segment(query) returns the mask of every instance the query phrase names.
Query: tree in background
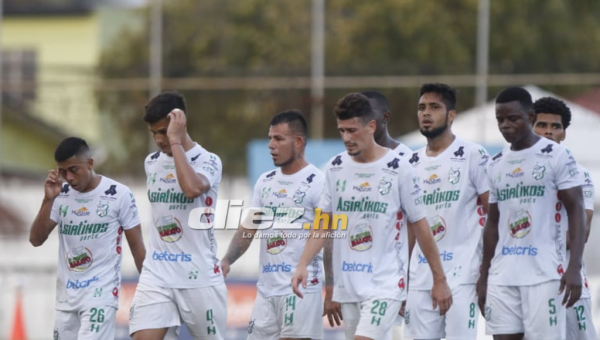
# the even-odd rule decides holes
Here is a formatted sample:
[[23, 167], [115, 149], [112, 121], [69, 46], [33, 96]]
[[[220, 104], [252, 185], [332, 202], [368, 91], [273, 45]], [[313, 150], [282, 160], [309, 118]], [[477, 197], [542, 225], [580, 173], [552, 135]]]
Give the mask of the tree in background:
[[[473, 74], [475, 67], [477, 0], [422, 1], [416, 0], [380, 0], [373, 2], [354, 0], [326, 0], [326, 75], [406, 75]], [[230, 0], [172, 0], [164, 3], [164, 77], [281, 76], [306, 76], [310, 74], [310, 1]], [[553, 73], [596, 72], [600, 71], [600, 21], [600, 3], [592, 0], [568, 2], [562, 0], [492, 1], [491, 12], [490, 73]], [[297, 107], [310, 116], [309, 90], [282, 90], [182, 91], [188, 100], [190, 134], [200, 143], [221, 156], [226, 174], [241, 175], [245, 173], [246, 144], [252, 138], [266, 138], [269, 118], [280, 110]], [[104, 120], [111, 137], [108, 141], [111, 161], [106, 163], [109, 171], [133, 174], [141, 174], [148, 149], [147, 129], [141, 118], [148, 95], [145, 91], [105, 91], [98, 94], [99, 106], [108, 119]], [[141, 32], [124, 32], [102, 56], [99, 72], [103, 79], [148, 77], [149, 28]], [[381, 89], [390, 98], [393, 115], [392, 133], [396, 135], [416, 129], [417, 89]], [[325, 101], [325, 133], [328, 138], [338, 138], [334, 117], [329, 113], [336, 101], [351, 89], [327, 90]], [[473, 88], [462, 88], [459, 95], [459, 110], [468, 109], [473, 102]]]

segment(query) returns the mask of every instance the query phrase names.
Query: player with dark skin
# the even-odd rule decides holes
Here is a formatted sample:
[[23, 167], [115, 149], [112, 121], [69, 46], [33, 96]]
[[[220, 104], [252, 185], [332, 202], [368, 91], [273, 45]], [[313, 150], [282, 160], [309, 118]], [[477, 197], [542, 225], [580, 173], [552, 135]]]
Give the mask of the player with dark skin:
[[[568, 229], [568, 235], [571, 241], [571, 257], [566, 271], [560, 279], [560, 293], [564, 293], [562, 304], [569, 308], [580, 298], [582, 285], [580, 271], [584, 246], [584, 206], [581, 186], [559, 191], [563, 203], [567, 211], [569, 226], [575, 226]], [[511, 146], [511, 150], [517, 151], [530, 148], [542, 138], [533, 131], [533, 124], [536, 115], [532, 109], [525, 109], [518, 100], [503, 103], [496, 103], [495, 111], [498, 127], [504, 138]], [[481, 312], [484, 317], [486, 302], [488, 275], [491, 264], [499, 238], [499, 232], [498, 227], [500, 214], [497, 203], [490, 203], [486, 222], [483, 233], [483, 255], [480, 278], [477, 283], [478, 304]], [[494, 340], [524, 340], [524, 332], [516, 334], [504, 334], [494, 335]]]

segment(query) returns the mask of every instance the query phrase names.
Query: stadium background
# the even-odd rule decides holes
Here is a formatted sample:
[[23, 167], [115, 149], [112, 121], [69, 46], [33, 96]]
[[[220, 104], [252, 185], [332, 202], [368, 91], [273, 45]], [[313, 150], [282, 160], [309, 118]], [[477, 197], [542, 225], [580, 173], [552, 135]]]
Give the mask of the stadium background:
[[[600, 121], [600, 3], [593, 0], [566, 2], [561, 0], [501, 1], [479, 0], [424, 1], [412, 0], [380, 0], [371, 2], [356, 0], [169, 0], [3, 0], [1, 21], [0, 104], [0, 339], [12, 339], [15, 326], [23, 326], [28, 340], [47, 339], [52, 335], [58, 242], [55, 232], [43, 247], [33, 248], [27, 241], [28, 229], [40, 205], [46, 171], [54, 166], [53, 151], [60, 139], [73, 134], [85, 138], [94, 147], [97, 171], [131, 186], [137, 198], [145, 236], [150, 232], [149, 204], [146, 198], [142, 160], [153, 148], [141, 116], [147, 98], [161, 90], [180, 90], [187, 98], [190, 136], [222, 158], [225, 169], [219, 198], [249, 201], [255, 177], [272, 166], [265, 143], [269, 117], [285, 108], [300, 108], [307, 116], [311, 133], [307, 157], [319, 166], [342, 149], [331, 110], [338, 98], [349, 92], [376, 88], [389, 98], [392, 112], [391, 134], [415, 149], [426, 141], [416, 130], [416, 106], [420, 84], [431, 81], [445, 82], [459, 88], [459, 115], [453, 130], [461, 137], [483, 144], [492, 153], [505, 145], [496, 129], [491, 102], [501, 87], [526, 84], [536, 99], [548, 93], [567, 99], [574, 113], [572, 127], [568, 128], [566, 143], [584, 166], [591, 170], [593, 179], [600, 183], [600, 154], [594, 145]], [[257, 241], [232, 269], [229, 285], [229, 339], [243, 339], [253, 303], [258, 266]], [[128, 308], [138, 276], [125, 243], [123, 266], [124, 282], [118, 319], [119, 340], [127, 338]], [[585, 250], [596, 324], [600, 324], [600, 267], [594, 261], [600, 251], [591, 245]], [[234, 231], [217, 231], [220, 257], [224, 252]], [[600, 216], [596, 215], [589, 245], [599, 242]], [[341, 339], [341, 332], [327, 329], [326, 339]], [[596, 186], [596, 198], [600, 198], [600, 185]]]

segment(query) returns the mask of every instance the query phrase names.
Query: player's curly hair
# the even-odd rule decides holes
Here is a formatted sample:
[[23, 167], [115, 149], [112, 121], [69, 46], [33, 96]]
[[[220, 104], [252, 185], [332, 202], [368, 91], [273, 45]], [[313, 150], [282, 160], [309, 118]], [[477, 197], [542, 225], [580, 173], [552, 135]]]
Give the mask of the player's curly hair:
[[561, 117], [563, 127], [565, 131], [570, 124], [572, 116], [571, 111], [567, 105], [561, 100], [551, 97], [543, 97], [534, 102], [533, 106], [536, 116], [537, 121], [537, 114], [553, 114], [560, 115]]
[[368, 97], [360, 93], [349, 93], [338, 101], [334, 109], [335, 116], [340, 120], [345, 120], [357, 117], [361, 119], [364, 124], [374, 119], [373, 110]]

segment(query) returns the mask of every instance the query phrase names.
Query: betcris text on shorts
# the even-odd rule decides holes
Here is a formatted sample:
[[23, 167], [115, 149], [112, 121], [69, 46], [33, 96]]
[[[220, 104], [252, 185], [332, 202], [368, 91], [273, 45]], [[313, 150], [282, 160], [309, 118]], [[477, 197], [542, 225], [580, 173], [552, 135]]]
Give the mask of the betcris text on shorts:
[[80, 289], [89, 287], [91, 283], [98, 281], [98, 277], [94, 277], [91, 279], [85, 280], [81, 280], [81, 281], [78, 279], [74, 281], [68, 279], [66, 286], [66, 289]]
[[530, 245], [531, 246], [509, 246], [511, 247], [503, 246], [502, 249], [502, 255], [505, 256], [537, 256], [538, 250], [538, 248], [534, 247]]
[[[441, 253], [440, 254], [440, 258], [442, 262], [451, 261], [453, 260], [453, 254], [454, 253], [445, 251]], [[418, 263], [421, 264], [427, 264], [428, 262], [425, 256], [421, 254], [418, 254]]]
[[345, 272], [361, 272], [372, 273], [373, 271], [372, 264], [370, 263], [365, 263], [349, 262], [343, 261], [342, 267], [342, 271]]
[[192, 256], [191, 254], [187, 254], [183, 252], [179, 253], [170, 253], [166, 251], [162, 252], [153, 251], [152, 259], [156, 261], [179, 262], [191, 262], [192, 260]]
[[288, 273], [286, 272], [291, 272], [292, 268], [292, 264], [286, 264], [285, 262], [278, 264], [271, 264], [270, 262], [265, 265], [263, 265], [262, 272], [263, 273], [274, 273], [283, 272]]

